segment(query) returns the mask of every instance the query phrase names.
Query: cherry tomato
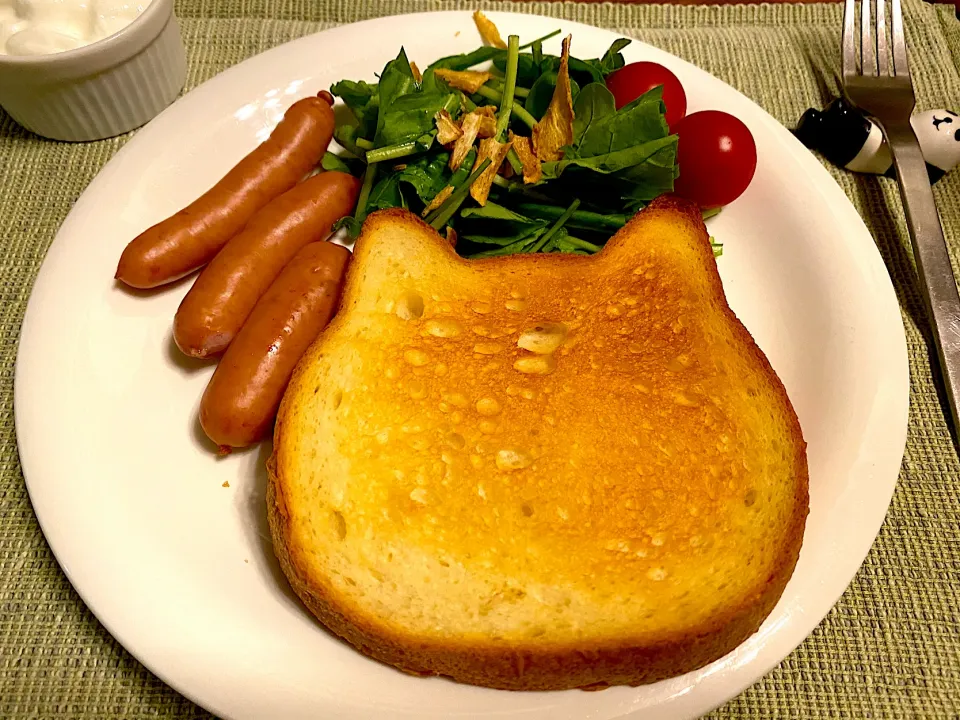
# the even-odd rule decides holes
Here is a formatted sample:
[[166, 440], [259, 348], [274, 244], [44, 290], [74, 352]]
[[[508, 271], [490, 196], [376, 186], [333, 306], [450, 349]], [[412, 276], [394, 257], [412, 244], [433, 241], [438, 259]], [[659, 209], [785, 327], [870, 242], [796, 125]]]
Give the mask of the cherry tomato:
[[675, 193], [696, 202], [704, 209], [720, 207], [733, 201], [743, 193], [753, 178], [757, 163], [756, 145], [750, 131], [739, 119], [725, 112], [709, 110], [692, 113], [679, 122], [675, 130], [679, 137], [677, 157], [680, 173], [675, 185]]
[[647, 91], [657, 86], [663, 86], [663, 100], [666, 107], [665, 119], [671, 130], [685, 116], [687, 105], [685, 92], [678, 78], [667, 67], [651, 62], [636, 62], [627, 65], [606, 77], [604, 81], [614, 97], [617, 110], [628, 104]]

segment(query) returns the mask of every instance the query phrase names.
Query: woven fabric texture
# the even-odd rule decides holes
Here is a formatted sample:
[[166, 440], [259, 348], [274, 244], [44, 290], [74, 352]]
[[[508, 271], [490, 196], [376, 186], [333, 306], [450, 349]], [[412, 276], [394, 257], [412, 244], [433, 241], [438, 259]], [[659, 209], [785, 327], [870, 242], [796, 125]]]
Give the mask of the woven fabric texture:
[[[929, 340], [896, 185], [885, 179], [859, 177], [831, 168], [831, 172], [865, 219], [890, 270], [901, 305], [911, 364], [911, 406], [908, 439], [898, 487], [879, 537], [851, 586], [812, 635], [771, 673], [708, 717], [717, 719], [960, 718], [960, 460], [951, 441], [931, 369]], [[52, 143], [27, 134], [0, 112], [0, 457], [0, 718], [201, 718], [209, 715], [155, 678], [104, 631], [75, 593], [47, 547], [28, 499], [18, 460], [13, 415], [14, 365], [21, 322], [33, 281], [57, 229], [83, 189], [130, 136], [86, 144]], [[691, 7], [531, 2], [464, 2], [437, 0], [180, 0], [177, 8], [189, 57], [188, 90], [234, 64], [278, 44], [334, 25], [376, 16], [440, 9], [485, 7], [550, 15], [593, 24], [634, 36], [695, 63], [745, 93], [783, 123], [791, 126], [807, 106], [821, 106], [838, 91], [840, 5], [775, 5]], [[907, 29], [919, 108], [960, 107], [960, 26], [951, 9], [906, 0]], [[936, 195], [955, 263], [960, 269], [960, 174], [958, 170], [937, 183]]]

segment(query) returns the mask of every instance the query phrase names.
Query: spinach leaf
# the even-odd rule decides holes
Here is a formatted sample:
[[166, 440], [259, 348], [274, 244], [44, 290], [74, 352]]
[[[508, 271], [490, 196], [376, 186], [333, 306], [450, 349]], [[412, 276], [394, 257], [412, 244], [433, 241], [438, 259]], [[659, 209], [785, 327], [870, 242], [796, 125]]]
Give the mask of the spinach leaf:
[[402, 47], [397, 58], [387, 63], [380, 76], [378, 91], [380, 107], [374, 140], [376, 146], [391, 144], [381, 141], [386, 128], [390, 126], [387, 117], [391, 112], [396, 102], [402, 97], [416, 91], [416, 84], [404, 49]]
[[397, 207], [407, 207], [407, 203], [401, 192], [399, 173], [393, 172], [383, 176], [376, 184], [370, 194], [366, 210], [367, 214], [376, 210]]
[[459, 71], [466, 70], [474, 66], [489, 61], [501, 53], [506, 58], [506, 51], [498, 48], [483, 46], [469, 53], [445, 57], [438, 60], [431, 64], [428, 68], [428, 72], [439, 68], [450, 69]]
[[435, 130], [434, 117], [441, 109], [456, 108], [459, 104], [458, 97], [451, 92], [445, 95], [438, 93], [412, 92], [395, 99], [390, 106], [384, 106], [380, 114], [384, 125], [379, 129], [374, 143], [378, 148], [414, 140]]
[[447, 171], [448, 153], [444, 152], [435, 155], [423, 155], [415, 161], [406, 165], [398, 174], [399, 182], [409, 185], [425, 205], [448, 183], [449, 176]]
[[581, 90], [574, 104], [574, 146], [579, 150], [584, 137], [595, 123], [608, 116], [613, 115], [616, 111], [615, 100], [612, 94], [603, 83], [590, 83]]
[[[558, 177], [569, 167], [581, 167], [601, 173], [615, 173], [645, 163], [667, 147], [668, 153], [657, 157], [657, 162], [666, 164], [666, 155], [671, 153], [675, 157], [677, 136], [667, 136], [639, 144], [625, 147], [594, 155], [565, 158], [561, 160], [543, 163], [542, 169], [545, 179], [553, 179]], [[635, 169], [639, 176], [643, 171]]]
[[623, 67], [625, 63], [624, 59], [620, 51], [632, 42], [629, 38], [621, 38], [614, 41], [599, 61], [599, 69], [605, 75], [611, 74], [614, 71]]
[[341, 124], [334, 129], [334, 139], [345, 149], [358, 158], [363, 158], [365, 154], [364, 150], [357, 146], [357, 142], [360, 131], [358, 126], [347, 124]]
[[539, 222], [517, 228], [507, 234], [503, 235], [478, 234], [468, 231], [461, 231], [464, 240], [481, 245], [494, 245], [502, 248], [525, 242], [533, 244], [547, 227], [546, 222]]
[[[550, 70], [545, 72], [534, 82], [524, 103], [524, 108], [532, 115], [539, 120], [545, 114], [553, 95], [557, 80], [557, 72]], [[581, 87], [571, 78], [571, 94], [575, 103]]]
[[[668, 133], [660, 101], [650, 101], [636, 104], [631, 104], [614, 113], [608, 113], [592, 118], [589, 125], [582, 126], [582, 135], [577, 139], [575, 122], [575, 138], [576, 154], [580, 157], [590, 157], [607, 154], [666, 137]], [[594, 100], [604, 95], [598, 90], [593, 93]]]
[[488, 200], [487, 205], [467, 208], [461, 212], [461, 216], [465, 218], [476, 218], [481, 219], [506, 221], [518, 223], [529, 224], [536, 222], [525, 216], [511, 210], [503, 206]]
[[[634, 106], [645, 103], [656, 101], [662, 103], [662, 85], [658, 85], [650, 89], [640, 96], [621, 108], [620, 110], [625, 111], [631, 110]], [[665, 112], [665, 106], [662, 106], [662, 111]]]
[[335, 222], [332, 228], [333, 233], [345, 228], [352, 239], [356, 239], [359, 235], [361, 228], [361, 223], [355, 218], [353, 216], [347, 215]]
[[426, 70], [422, 75], [422, 80], [420, 84], [420, 91], [427, 93], [436, 93], [447, 94], [451, 92], [450, 86], [443, 80], [437, 77], [433, 67]]
[[360, 161], [342, 157], [328, 151], [324, 153], [321, 161], [321, 165], [324, 170], [331, 171], [335, 171], [349, 174], [360, 177], [363, 173], [363, 165]]
[[361, 136], [371, 137], [376, 130], [379, 105], [378, 89], [376, 85], [362, 81], [342, 80], [329, 88], [332, 94], [341, 98], [357, 119], [360, 129]]

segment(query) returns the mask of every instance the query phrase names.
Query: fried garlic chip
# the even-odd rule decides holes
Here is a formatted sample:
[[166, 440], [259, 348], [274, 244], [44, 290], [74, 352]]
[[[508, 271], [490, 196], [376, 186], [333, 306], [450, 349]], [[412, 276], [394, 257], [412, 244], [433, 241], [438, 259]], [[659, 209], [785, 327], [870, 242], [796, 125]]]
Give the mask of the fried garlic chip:
[[542, 161], [558, 161], [562, 156], [561, 148], [572, 143], [574, 115], [568, 65], [571, 35], [563, 40], [561, 60], [556, 86], [548, 108], [542, 119], [533, 127], [531, 136], [534, 153]]
[[441, 145], [447, 145], [454, 142], [462, 136], [462, 131], [446, 109], [442, 109], [434, 116], [438, 133], [437, 140]]
[[470, 194], [481, 206], [485, 205], [493, 182], [511, 146], [510, 142], [500, 144], [495, 138], [481, 140], [474, 167], [474, 171], [485, 159], [490, 158], [490, 164], [473, 183], [470, 188]]
[[498, 29], [494, 23], [485, 16], [480, 10], [474, 12], [473, 19], [480, 35], [484, 43], [500, 49], [506, 49], [507, 45], [503, 40]]
[[512, 146], [520, 160], [523, 167], [523, 178], [525, 184], [534, 183], [538, 182], [542, 176], [541, 162], [532, 149], [529, 137], [517, 136], [511, 132], [509, 137], [512, 142]]
[[481, 106], [476, 108], [475, 112], [481, 115], [481, 122], [478, 134], [478, 138], [487, 138], [494, 137], [497, 133], [497, 127], [496, 106], [489, 105], [487, 106]]
[[490, 72], [469, 70], [459, 71], [442, 68], [435, 69], [435, 76], [445, 81], [451, 87], [472, 94], [476, 93], [492, 76]]
[[438, 192], [422, 212], [422, 216], [425, 217], [430, 213], [441, 205], [453, 192], [454, 188], [448, 185]]
[[482, 118], [483, 117], [475, 111], [465, 115], [462, 119], [460, 128], [462, 135], [457, 139], [450, 157], [449, 166], [452, 170], [456, 171], [463, 162], [473, 145], [478, 133]]

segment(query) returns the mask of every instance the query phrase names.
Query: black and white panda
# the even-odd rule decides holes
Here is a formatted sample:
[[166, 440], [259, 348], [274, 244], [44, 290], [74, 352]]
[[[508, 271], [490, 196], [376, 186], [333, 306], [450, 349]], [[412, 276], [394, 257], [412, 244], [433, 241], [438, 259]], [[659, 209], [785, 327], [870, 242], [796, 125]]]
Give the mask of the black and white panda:
[[[889, 149], [878, 126], [841, 98], [834, 101], [823, 111], [811, 108], [804, 112], [794, 132], [804, 145], [820, 152], [831, 162], [854, 172], [895, 176]], [[931, 183], [936, 182], [947, 172], [960, 163], [960, 116], [950, 110], [938, 109], [914, 114], [910, 120], [927, 165]]]

